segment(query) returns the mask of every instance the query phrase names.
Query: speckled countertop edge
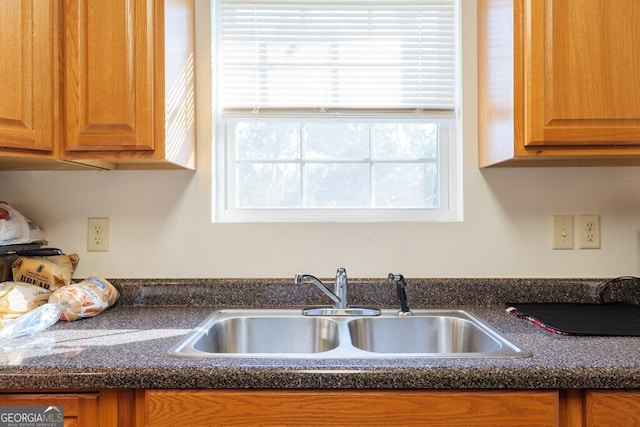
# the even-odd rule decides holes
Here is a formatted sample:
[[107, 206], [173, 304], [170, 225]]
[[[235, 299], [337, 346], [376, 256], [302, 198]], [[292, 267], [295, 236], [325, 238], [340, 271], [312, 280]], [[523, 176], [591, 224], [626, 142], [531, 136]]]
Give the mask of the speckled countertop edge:
[[[41, 334], [40, 339], [52, 344], [5, 355], [0, 368], [0, 388], [11, 390], [43, 389], [158, 388], [358, 388], [449, 389], [502, 388], [506, 389], [609, 388], [623, 389], [640, 388], [640, 338], [618, 337], [569, 337], [550, 334], [504, 311], [504, 302], [598, 302], [596, 287], [604, 281], [596, 279], [534, 279], [422, 279], [409, 281], [409, 301], [413, 308], [461, 308], [469, 310], [500, 332], [533, 352], [533, 357], [520, 359], [410, 359], [406, 360], [220, 359], [191, 359], [166, 356], [166, 351], [215, 309], [243, 307], [282, 308], [327, 303], [314, 287], [294, 287], [291, 280], [263, 279], [112, 280], [122, 294], [118, 304], [96, 317], [70, 323], [60, 322]], [[353, 304], [369, 304], [384, 307], [395, 307], [395, 289], [385, 281], [352, 280], [350, 292]], [[613, 288], [608, 296], [629, 298], [629, 294]]]

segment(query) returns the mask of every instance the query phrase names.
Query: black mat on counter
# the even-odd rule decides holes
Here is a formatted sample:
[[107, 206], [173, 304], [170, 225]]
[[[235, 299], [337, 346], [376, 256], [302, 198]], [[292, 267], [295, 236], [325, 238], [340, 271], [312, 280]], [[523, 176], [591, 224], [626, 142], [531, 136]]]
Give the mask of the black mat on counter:
[[517, 316], [528, 320], [541, 327], [554, 332], [576, 335], [617, 336], [640, 336], [640, 306], [620, 303], [600, 304], [547, 303], [511, 303], [506, 306], [514, 308], [518, 311], [511, 311]]

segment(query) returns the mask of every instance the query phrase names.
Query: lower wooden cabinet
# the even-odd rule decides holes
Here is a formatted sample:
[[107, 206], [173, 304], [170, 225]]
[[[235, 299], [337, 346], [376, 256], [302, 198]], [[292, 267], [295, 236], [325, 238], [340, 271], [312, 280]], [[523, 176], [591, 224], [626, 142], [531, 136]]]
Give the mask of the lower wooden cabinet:
[[79, 392], [28, 392], [0, 391], [0, 406], [62, 406], [64, 415], [64, 427], [133, 427], [135, 423], [134, 405], [135, 401], [133, 390], [110, 390]]
[[138, 401], [144, 405], [144, 410], [139, 412], [138, 426], [331, 426], [484, 426], [496, 427], [503, 426], [557, 426], [559, 414], [559, 391], [492, 391], [364, 390], [147, 390]]
[[612, 427], [619, 427], [640, 426], [640, 391], [634, 390], [593, 390], [586, 391], [584, 399], [585, 427], [597, 427], [601, 426]]
[[333, 426], [448, 426], [507, 427], [528, 426], [593, 427], [640, 426], [640, 390], [364, 390], [227, 390], [155, 389], [151, 390], [108, 389], [91, 391], [21, 392], [0, 389], [0, 406], [64, 406], [65, 427], [213, 426]]
[[64, 427], [75, 426], [99, 426], [98, 421], [98, 405], [99, 393], [17, 393], [15, 394], [0, 394], [0, 406], [50, 406], [63, 407], [64, 419]]

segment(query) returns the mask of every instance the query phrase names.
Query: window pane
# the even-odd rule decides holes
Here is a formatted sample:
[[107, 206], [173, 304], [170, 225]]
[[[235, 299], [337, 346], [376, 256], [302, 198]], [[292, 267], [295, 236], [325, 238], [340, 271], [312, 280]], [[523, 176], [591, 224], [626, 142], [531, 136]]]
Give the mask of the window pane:
[[242, 208], [271, 208], [276, 207], [291, 208], [300, 207], [300, 166], [295, 164], [273, 163], [243, 163], [238, 166], [237, 174], [238, 190], [238, 205]]
[[320, 122], [316, 123], [309, 123], [303, 126], [304, 156], [305, 159], [363, 159], [369, 158], [369, 125], [358, 123], [335, 123]]
[[367, 164], [342, 164], [310, 164], [305, 167], [306, 207], [319, 208], [361, 208], [369, 206], [369, 169]]
[[436, 159], [438, 151], [438, 125], [435, 123], [383, 123], [374, 125], [372, 130], [375, 147], [374, 156], [375, 160], [408, 159]]
[[438, 208], [438, 184], [437, 167], [433, 162], [426, 164], [379, 164], [375, 166], [375, 207], [382, 208]]
[[260, 160], [277, 159], [294, 159], [299, 157], [299, 125], [295, 123], [288, 123], [280, 121], [243, 121], [237, 123], [235, 133], [238, 159]]
[[[401, 121], [370, 122], [328, 119], [304, 120], [255, 119], [238, 121], [235, 132], [238, 156], [235, 161], [238, 207], [243, 208], [387, 208], [394, 209], [413, 208], [430, 209], [439, 208], [439, 178], [438, 171], [439, 123], [422, 121], [416, 122]], [[373, 148], [375, 155], [371, 159], [370, 152]]]

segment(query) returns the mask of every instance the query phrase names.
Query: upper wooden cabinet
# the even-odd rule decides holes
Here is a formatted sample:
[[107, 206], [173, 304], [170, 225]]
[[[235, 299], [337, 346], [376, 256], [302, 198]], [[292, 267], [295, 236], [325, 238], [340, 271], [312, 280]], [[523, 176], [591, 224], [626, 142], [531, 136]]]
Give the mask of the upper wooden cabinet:
[[640, 2], [633, 0], [590, 0], [587, 6], [583, 0], [478, 0], [479, 149], [479, 166], [560, 165], [640, 165], [640, 40], [636, 26], [640, 19]]
[[15, 164], [18, 159], [27, 158], [34, 162], [53, 159], [57, 156], [56, 145], [58, 139], [56, 133], [59, 112], [56, 98], [58, 81], [58, 62], [56, 58], [58, 47], [55, 31], [58, 17], [54, 2], [45, 0], [37, 2], [13, 1], [0, 1], [0, 154], [6, 158], [5, 162]]
[[80, 0], [43, 0], [35, 2], [13, 0], [0, 2], [0, 131], [0, 169], [74, 169], [88, 166], [109, 169], [195, 168], [194, 7], [193, 0], [116, 0], [102, 1]]
[[64, 16], [63, 68], [64, 72], [64, 122], [63, 155], [66, 159], [84, 162], [113, 162], [117, 168], [195, 167], [194, 10], [193, 0], [111, 0], [102, 2], [85, 0], [63, 0]]

